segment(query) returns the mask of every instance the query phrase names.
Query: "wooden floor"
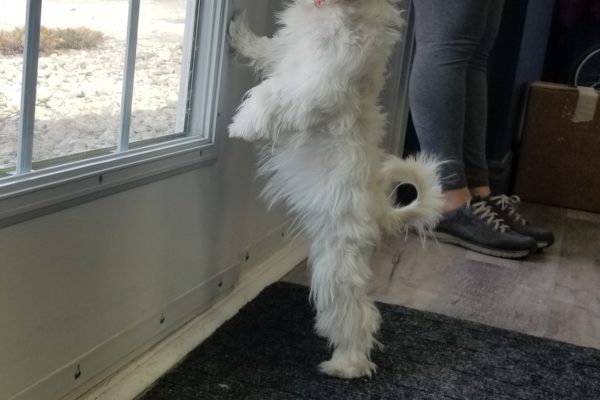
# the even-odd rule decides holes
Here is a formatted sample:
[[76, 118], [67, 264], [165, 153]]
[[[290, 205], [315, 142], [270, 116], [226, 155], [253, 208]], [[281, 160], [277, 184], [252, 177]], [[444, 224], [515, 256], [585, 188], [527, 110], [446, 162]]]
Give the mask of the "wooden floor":
[[[576, 211], [529, 204], [523, 206], [523, 213], [530, 221], [553, 229], [557, 242], [550, 248], [523, 261], [505, 260], [482, 255], [453, 246], [428, 242], [424, 247], [417, 238], [387, 238], [375, 254], [373, 263], [374, 277], [370, 286], [370, 293], [375, 300], [443, 314], [512, 330], [600, 349], [600, 215]], [[307, 277], [305, 265], [300, 265], [283, 280], [306, 285]]]

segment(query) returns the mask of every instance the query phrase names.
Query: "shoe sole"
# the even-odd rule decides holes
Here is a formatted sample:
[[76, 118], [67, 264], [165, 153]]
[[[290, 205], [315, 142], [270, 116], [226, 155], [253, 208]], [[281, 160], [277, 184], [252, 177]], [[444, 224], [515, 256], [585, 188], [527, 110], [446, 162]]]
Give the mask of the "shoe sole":
[[537, 244], [538, 250], [542, 250], [547, 248], [553, 245], [554, 244], [554, 240], [550, 241], [537, 241]]
[[452, 235], [441, 232], [433, 232], [432, 236], [441, 242], [460, 246], [467, 249], [483, 254], [500, 258], [517, 259], [525, 258], [531, 254], [533, 250], [514, 250], [514, 251], [494, 249], [478, 245], [472, 242], [467, 241]]

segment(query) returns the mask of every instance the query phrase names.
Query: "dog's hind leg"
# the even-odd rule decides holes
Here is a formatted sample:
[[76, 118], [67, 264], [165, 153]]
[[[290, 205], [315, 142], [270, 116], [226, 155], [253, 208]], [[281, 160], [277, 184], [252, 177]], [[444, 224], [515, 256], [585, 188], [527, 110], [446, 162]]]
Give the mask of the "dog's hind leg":
[[370, 262], [377, 233], [375, 227], [349, 215], [344, 221], [338, 221], [333, 224], [324, 224], [320, 234], [315, 239], [311, 248], [312, 275], [311, 280], [311, 297], [317, 312], [316, 329], [319, 334], [327, 338], [334, 350], [331, 360], [321, 363], [320, 370], [329, 375], [347, 379], [371, 375], [377, 367], [370, 359], [370, 352], [376, 342], [374, 336], [380, 325], [380, 315], [373, 302], [366, 293], [366, 287], [371, 275]]

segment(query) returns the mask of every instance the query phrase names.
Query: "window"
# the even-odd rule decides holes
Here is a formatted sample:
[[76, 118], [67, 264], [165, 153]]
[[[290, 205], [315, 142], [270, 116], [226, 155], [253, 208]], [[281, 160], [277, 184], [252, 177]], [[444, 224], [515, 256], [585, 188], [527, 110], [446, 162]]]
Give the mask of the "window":
[[36, 212], [66, 201], [97, 193], [182, 167], [194, 164], [215, 156], [214, 135], [228, 6], [228, 0], [203, 1], [195, 0], [28, 0], [25, 4], [11, 0], [0, 0], [0, 225], [11, 223], [29, 213]]

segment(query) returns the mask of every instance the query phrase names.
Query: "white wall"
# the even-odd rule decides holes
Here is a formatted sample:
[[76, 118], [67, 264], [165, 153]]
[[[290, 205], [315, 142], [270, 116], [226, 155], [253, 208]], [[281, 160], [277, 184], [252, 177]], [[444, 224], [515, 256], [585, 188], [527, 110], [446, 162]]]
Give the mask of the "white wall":
[[[20, 398], [52, 399], [52, 393], [62, 393], [77, 386], [111, 362], [118, 355], [124, 355], [154, 336], [173, 328], [186, 311], [202, 306], [211, 297], [233, 285], [247, 247], [260, 242], [286, 221], [284, 213], [276, 210], [268, 213], [257, 197], [261, 184], [254, 179], [254, 153], [252, 147], [243, 143], [220, 140], [220, 155], [216, 162], [189, 172], [16, 225], [0, 229], [0, 399], [8, 399], [31, 386]], [[229, 67], [227, 73], [219, 136], [246, 88], [252, 83], [252, 75], [245, 68]], [[253, 0], [249, 16], [258, 30], [271, 26], [268, 0]], [[78, 362], [82, 375], [75, 380]], [[166, 319], [162, 326], [159, 321], [163, 311]], [[225, 283], [219, 288], [220, 279]]]

